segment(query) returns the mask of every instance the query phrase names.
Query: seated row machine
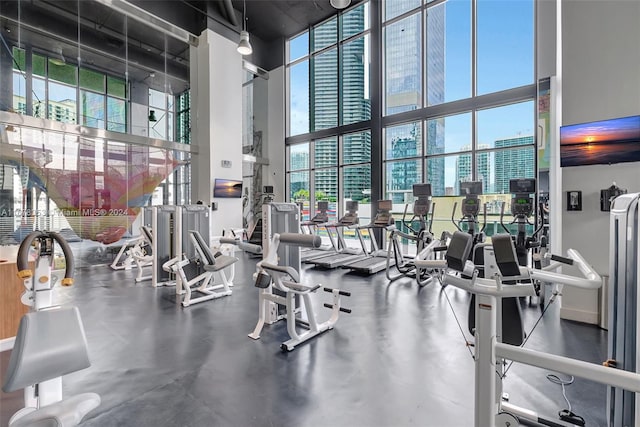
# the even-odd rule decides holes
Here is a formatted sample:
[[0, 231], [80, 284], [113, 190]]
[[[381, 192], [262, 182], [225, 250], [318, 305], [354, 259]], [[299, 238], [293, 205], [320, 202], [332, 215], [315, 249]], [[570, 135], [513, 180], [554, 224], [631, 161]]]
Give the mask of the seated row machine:
[[[341, 307], [341, 296], [350, 296], [350, 292], [324, 287], [323, 290], [332, 294], [333, 300], [331, 304], [325, 302], [324, 306], [331, 309], [331, 316], [327, 321], [320, 323], [316, 320], [312, 295], [323, 286], [318, 284], [312, 285], [301, 283], [299, 273], [294, 267], [278, 265], [278, 246], [282, 244], [318, 248], [322, 242], [318, 235], [306, 235], [295, 233], [275, 233], [270, 243], [267, 255], [262, 261], [257, 264], [257, 269], [255, 286], [260, 288], [259, 301], [259, 317], [257, 325], [249, 337], [258, 340], [265, 323], [274, 323], [279, 320], [286, 318], [288, 331], [290, 339], [281, 344], [281, 350], [286, 351], [291, 351], [298, 345], [324, 332], [333, 328], [339, 317], [340, 312], [351, 313], [350, 309]], [[284, 314], [279, 310], [279, 306], [285, 307]], [[298, 327], [307, 329], [303, 332], [298, 332]]]

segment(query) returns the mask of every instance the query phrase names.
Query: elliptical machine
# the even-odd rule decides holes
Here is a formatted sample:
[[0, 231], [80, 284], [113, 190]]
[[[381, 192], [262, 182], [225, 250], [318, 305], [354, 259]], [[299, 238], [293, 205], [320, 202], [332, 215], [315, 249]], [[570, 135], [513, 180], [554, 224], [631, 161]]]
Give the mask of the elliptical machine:
[[[512, 236], [516, 250], [516, 254], [519, 265], [526, 267], [530, 265], [538, 269], [542, 267], [539, 254], [541, 247], [541, 240], [537, 238], [545, 226], [541, 222], [537, 228], [535, 222], [531, 222], [530, 218], [535, 211], [536, 178], [525, 178], [523, 179], [510, 179], [510, 191], [513, 195], [511, 202], [511, 212], [514, 219], [509, 224], [517, 224], [517, 229], [516, 234]], [[544, 285], [539, 281], [533, 284], [539, 299], [540, 305], [544, 305]], [[504, 225], [504, 205], [503, 203], [500, 216], [500, 224], [504, 231], [511, 234], [510, 230]], [[531, 235], [527, 235], [527, 225], [535, 228]]]
[[484, 243], [485, 237], [484, 231], [487, 223], [487, 219], [486, 204], [483, 205], [483, 224], [481, 228], [478, 219], [480, 211], [480, 201], [479, 197], [483, 192], [482, 181], [472, 181], [470, 182], [460, 182], [460, 193], [465, 196], [461, 203], [461, 210], [462, 216], [457, 222], [454, 218], [458, 203], [455, 201], [452, 213], [451, 220], [458, 231], [467, 232], [472, 238], [472, 248], [470, 257], [476, 266], [483, 266], [483, 251], [479, 246], [476, 251], [476, 246]]
[[[432, 232], [432, 227], [435, 205], [431, 199], [431, 183], [413, 184], [413, 196], [417, 198], [413, 202], [413, 215], [409, 221], [406, 221], [408, 206], [406, 203], [402, 219], [402, 223], [411, 233], [406, 233], [393, 226], [389, 227], [390, 231], [387, 253], [386, 276], [389, 281], [394, 281], [402, 277], [408, 277], [415, 278], [419, 286], [424, 286], [432, 281], [430, 271], [416, 266], [414, 261], [418, 260], [433, 259], [436, 248], [441, 246], [440, 240], [434, 239]], [[411, 257], [403, 253], [401, 238], [416, 244], [416, 255]], [[394, 269], [396, 273], [392, 274]], [[417, 227], [413, 224], [417, 223]]]

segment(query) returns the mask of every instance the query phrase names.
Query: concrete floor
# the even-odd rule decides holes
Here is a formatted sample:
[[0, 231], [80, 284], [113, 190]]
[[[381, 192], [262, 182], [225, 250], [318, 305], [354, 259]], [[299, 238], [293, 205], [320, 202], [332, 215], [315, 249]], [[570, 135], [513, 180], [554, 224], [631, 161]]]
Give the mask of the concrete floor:
[[[246, 337], [256, 325], [258, 292], [251, 280], [256, 262], [240, 252], [233, 296], [185, 308], [176, 303], [173, 289], [134, 283], [135, 272], [112, 271], [107, 265], [78, 269], [75, 287], [58, 289], [59, 303], [79, 306], [83, 318], [93, 367], [64, 377], [65, 394], [93, 391], [101, 395], [103, 404], [88, 416], [84, 426], [421, 426], [473, 426], [473, 361], [447, 301], [448, 296], [461, 322], [465, 326], [469, 296], [461, 291], [433, 284], [421, 289], [408, 279], [388, 284], [383, 273], [368, 278], [340, 270], [324, 271], [306, 268], [305, 279], [353, 292], [344, 303], [354, 313], [341, 316], [336, 328], [286, 354], [280, 351], [280, 343], [287, 339], [285, 323], [266, 326], [258, 342]], [[559, 320], [557, 303], [550, 308], [526, 346], [597, 363], [606, 359], [606, 332], [594, 326]], [[557, 420], [557, 411], [566, 407], [560, 386], [546, 380], [547, 371], [514, 364], [504, 384], [512, 403], [539, 411], [549, 419]], [[605, 426], [606, 387], [578, 378], [566, 391], [575, 412], [585, 418], [588, 426]], [[21, 392], [0, 395], [0, 425], [4, 425], [22, 403]], [[525, 317], [528, 329], [534, 324], [541, 310], [536, 306], [526, 306]], [[1, 373], [6, 369], [9, 352], [0, 353]], [[319, 319], [324, 320], [330, 311], [319, 308]], [[328, 302], [329, 295], [322, 292], [317, 295]]]

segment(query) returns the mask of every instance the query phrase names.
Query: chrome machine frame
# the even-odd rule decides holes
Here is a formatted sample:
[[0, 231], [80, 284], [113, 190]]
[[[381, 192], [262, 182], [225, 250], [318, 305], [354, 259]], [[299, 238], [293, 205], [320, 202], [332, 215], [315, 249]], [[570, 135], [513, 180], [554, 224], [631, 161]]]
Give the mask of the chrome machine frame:
[[[638, 272], [640, 264], [639, 237], [640, 212], [640, 193], [621, 195], [614, 199], [611, 209], [610, 220], [611, 239], [610, 246], [609, 309], [608, 358], [607, 365], [627, 371], [640, 373], [640, 353], [638, 346], [640, 339], [640, 317], [638, 312], [640, 305], [640, 293], [638, 289]], [[620, 388], [609, 387], [607, 392], [608, 422], [611, 427], [635, 426], [640, 425], [640, 395]]]

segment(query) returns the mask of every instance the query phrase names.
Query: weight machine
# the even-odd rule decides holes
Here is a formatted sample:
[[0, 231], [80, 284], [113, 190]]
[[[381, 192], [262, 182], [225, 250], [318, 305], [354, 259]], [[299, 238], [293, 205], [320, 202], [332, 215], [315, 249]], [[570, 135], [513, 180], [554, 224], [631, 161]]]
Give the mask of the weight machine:
[[[24, 389], [25, 407], [14, 414], [9, 421], [9, 427], [22, 427], [40, 425], [75, 426], [91, 411], [100, 404], [100, 396], [94, 393], [85, 393], [63, 399], [62, 386], [62, 375], [90, 367], [86, 338], [77, 307], [64, 308], [53, 306], [53, 290], [57, 282], [52, 274], [55, 242], [59, 245], [64, 255], [66, 264], [64, 277], [60, 282], [63, 287], [73, 285], [74, 259], [70, 247], [60, 235], [54, 232], [34, 231], [25, 237], [19, 248], [17, 258], [18, 275], [24, 282], [25, 290], [20, 301], [32, 309], [22, 317], [11, 354], [2, 390], [8, 392]], [[29, 252], [33, 244], [36, 254], [34, 272], [29, 268]]]
[[[339, 317], [340, 312], [350, 313], [352, 311], [341, 306], [341, 296], [350, 296], [350, 292], [324, 287], [323, 290], [332, 294], [333, 300], [331, 304], [325, 302], [324, 306], [331, 309], [331, 315], [325, 322], [319, 323], [316, 318], [312, 296], [322, 286], [301, 283], [299, 270], [285, 264], [278, 264], [278, 250], [280, 246], [287, 246], [320, 247], [321, 241], [319, 236], [294, 233], [275, 233], [272, 237], [266, 257], [257, 264], [257, 270], [255, 286], [260, 288], [259, 301], [259, 318], [256, 327], [249, 337], [258, 340], [265, 323], [273, 323], [278, 320], [287, 319], [287, 329], [290, 339], [281, 344], [281, 350], [286, 351], [291, 351], [298, 345], [324, 332], [333, 328]], [[285, 308], [285, 312], [281, 314], [273, 321], [269, 321], [270, 313], [279, 311], [272, 306], [281, 306]], [[305, 332], [299, 332], [299, 328], [304, 328]], [[279, 296], [274, 290], [281, 291]]]
[[[640, 214], [639, 209], [640, 193], [618, 195], [612, 202], [610, 218], [610, 247], [609, 308], [608, 360], [604, 363], [608, 366], [626, 371], [640, 373], [640, 312], [640, 293], [638, 289], [638, 267], [640, 263], [639, 236]], [[640, 395], [621, 388], [609, 387], [607, 393], [608, 421], [610, 427], [640, 426]]]
[[[185, 307], [198, 303], [231, 295], [235, 273], [234, 264], [239, 260], [232, 256], [233, 249], [222, 248], [222, 245], [235, 245], [235, 239], [223, 238], [219, 239], [220, 246], [215, 253], [211, 251], [203, 237], [196, 231], [192, 230], [188, 232], [190, 240], [198, 254], [196, 258], [189, 258], [183, 254], [168, 261], [163, 264], [163, 269], [172, 273], [177, 276], [177, 294], [183, 295], [181, 305]], [[214, 273], [220, 273], [222, 284], [213, 284]], [[185, 268], [189, 266], [193, 266], [188, 273], [195, 277], [189, 278]], [[225, 274], [225, 268], [231, 268], [230, 277]], [[198, 297], [193, 296], [194, 291], [203, 295]]]
[[[196, 250], [185, 237], [188, 236], [188, 232], [192, 230], [198, 231], [208, 242], [210, 226], [209, 206], [201, 205], [186, 205], [182, 206], [166, 205], [157, 206], [145, 207], [143, 211], [143, 218], [144, 224], [151, 232], [151, 260], [152, 270], [151, 279], [153, 287], [168, 286], [176, 286], [176, 278], [170, 268], [168, 272], [162, 267], [165, 263], [183, 254], [189, 259], [196, 256]], [[177, 288], [175, 292], [180, 293], [181, 289]]]

